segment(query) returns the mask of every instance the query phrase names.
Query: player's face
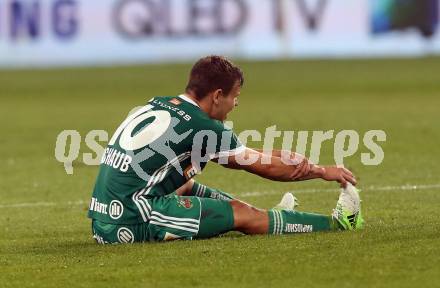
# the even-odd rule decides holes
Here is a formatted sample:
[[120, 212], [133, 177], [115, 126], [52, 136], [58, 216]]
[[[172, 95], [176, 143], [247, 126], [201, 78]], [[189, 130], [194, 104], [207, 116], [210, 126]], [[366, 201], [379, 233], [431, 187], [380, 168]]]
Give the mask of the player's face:
[[221, 121], [225, 121], [227, 118], [228, 113], [232, 111], [234, 107], [238, 105], [238, 95], [239, 97], [241, 87], [239, 82], [237, 81], [230, 93], [227, 95], [220, 95], [217, 102], [215, 106], [216, 109], [214, 118]]

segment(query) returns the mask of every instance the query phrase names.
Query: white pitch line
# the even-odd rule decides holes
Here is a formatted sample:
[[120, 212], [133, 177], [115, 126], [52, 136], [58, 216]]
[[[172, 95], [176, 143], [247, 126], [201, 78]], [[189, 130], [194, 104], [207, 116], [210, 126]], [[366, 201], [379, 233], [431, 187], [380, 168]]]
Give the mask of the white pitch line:
[[[412, 191], [421, 190], [436, 189], [440, 189], [440, 184], [429, 184], [425, 185], [414, 185], [392, 186], [374, 186], [362, 187], [361, 190], [374, 192], [375, 191], [390, 191], [394, 190], [401, 191]], [[35, 207], [40, 207], [63, 206], [79, 206], [84, 205], [89, 203], [83, 200], [77, 200], [79, 201], [57, 202], [34, 202], [26, 203], [4, 204], [0, 204], [0, 208], [12, 208]], [[280, 194], [281, 195], [283, 191], [279, 190], [268, 190], [270, 191], [258, 192], [246, 192], [239, 195], [241, 197], [257, 197]], [[290, 190], [294, 193], [306, 193], [329, 192], [337, 192], [339, 189], [301, 189], [299, 190]]]
[[51, 202], [35, 202], [25, 203], [5, 204], [0, 204], [0, 208], [15, 208], [34, 207], [41, 207], [60, 206], [69, 206], [84, 205], [86, 202], [82, 200], [77, 200], [79, 201], [70, 201], [61, 203]]
[[[440, 189], [440, 184], [431, 184], [427, 185], [414, 185], [392, 186], [375, 186], [361, 187], [360, 190], [373, 192], [376, 191], [390, 191], [395, 190], [400, 191], [417, 190]], [[268, 190], [270, 191], [258, 192], [246, 192], [239, 195], [242, 197], [256, 197], [270, 195], [279, 194], [283, 192], [278, 190]], [[295, 194], [298, 193], [307, 193], [330, 192], [336, 192], [340, 190], [336, 188], [318, 189], [302, 189], [296, 190], [292, 189], [291, 192]]]

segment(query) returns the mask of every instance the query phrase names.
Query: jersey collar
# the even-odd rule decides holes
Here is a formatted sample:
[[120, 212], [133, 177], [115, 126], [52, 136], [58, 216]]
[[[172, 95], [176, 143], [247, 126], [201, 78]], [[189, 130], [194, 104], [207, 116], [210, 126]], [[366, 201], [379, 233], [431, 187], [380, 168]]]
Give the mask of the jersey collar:
[[191, 103], [191, 104], [200, 108], [200, 106], [194, 101], [185, 95], [183, 94], [179, 95], [178, 97], [187, 102]]

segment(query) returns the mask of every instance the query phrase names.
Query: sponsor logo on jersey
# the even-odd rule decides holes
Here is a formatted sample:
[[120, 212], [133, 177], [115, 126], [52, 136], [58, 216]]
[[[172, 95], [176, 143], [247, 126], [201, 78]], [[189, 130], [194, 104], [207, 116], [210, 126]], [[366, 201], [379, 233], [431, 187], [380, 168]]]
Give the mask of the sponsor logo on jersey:
[[169, 102], [177, 106], [181, 104], [182, 102], [176, 98], [174, 98], [169, 101]]
[[174, 111], [186, 121], [190, 121], [192, 119], [190, 115], [189, 115], [184, 111], [176, 107], [172, 106], [169, 105], [161, 102], [157, 100], [154, 100], [150, 103], [152, 103], [168, 110]]
[[308, 233], [313, 231], [313, 225], [294, 224], [293, 224], [287, 224], [285, 228], [285, 232], [290, 232], [290, 233], [294, 232], [299, 233]]
[[129, 229], [125, 227], [122, 227], [118, 229], [117, 234], [118, 241], [121, 243], [133, 243], [134, 241], [134, 237], [133, 232]]
[[90, 204], [89, 209], [90, 210], [94, 211], [98, 213], [105, 214], [107, 215], [107, 209], [108, 205], [103, 203], [100, 203], [97, 198], [92, 197]]
[[118, 219], [122, 216], [124, 208], [121, 202], [117, 200], [112, 200], [109, 206], [109, 214], [112, 219]]
[[179, 198], [178, 201], [178, 205], [183, 207], [187, 209], [189, 209], [193, 207], [193, 203], [192, 203], [191, 199], [187, 198]]

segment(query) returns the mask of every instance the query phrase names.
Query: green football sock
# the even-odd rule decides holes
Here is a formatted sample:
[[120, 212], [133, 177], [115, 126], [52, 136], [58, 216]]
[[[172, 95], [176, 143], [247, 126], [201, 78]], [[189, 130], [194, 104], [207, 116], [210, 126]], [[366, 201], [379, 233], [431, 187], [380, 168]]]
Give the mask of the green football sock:
[[210, 188], [202, 184], [196, 182], [195, 181], [190, 195], [187, 196], [195, 196], [205, 198], [209, 198], [223, 200], [230, 200], [234, 199], [232, 196], [220, 190]]
[[330, 216], [311, 213], [302, 212], [287, 210], [272, 209], [268, 211], [269, 219], [269, 234], [303, 233], [312, 232], [323, 231], [327, 231], [340, 230], [339, 226], [335, 220]]

